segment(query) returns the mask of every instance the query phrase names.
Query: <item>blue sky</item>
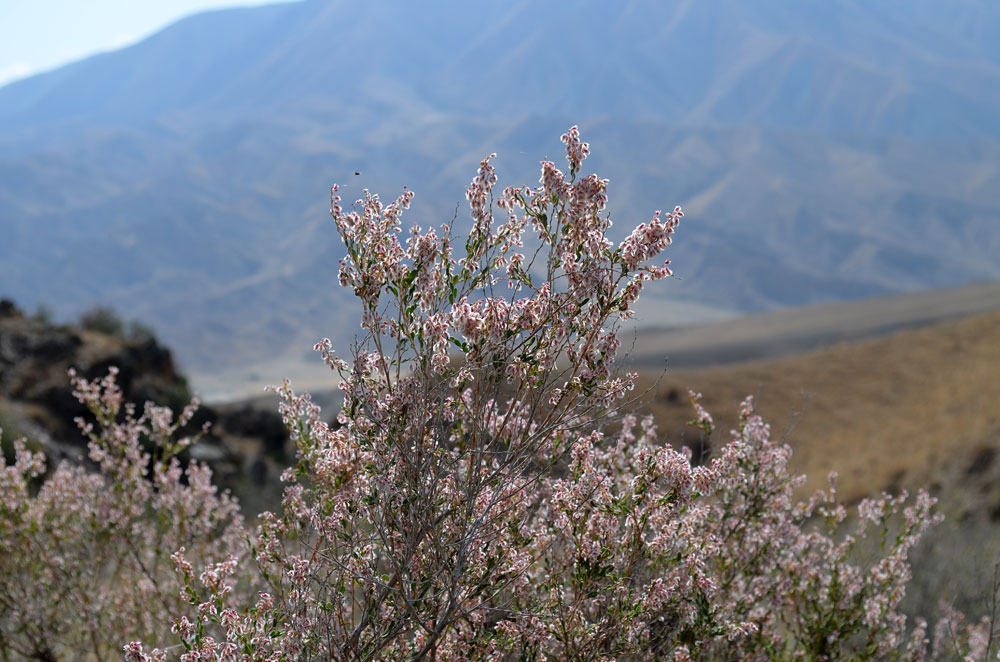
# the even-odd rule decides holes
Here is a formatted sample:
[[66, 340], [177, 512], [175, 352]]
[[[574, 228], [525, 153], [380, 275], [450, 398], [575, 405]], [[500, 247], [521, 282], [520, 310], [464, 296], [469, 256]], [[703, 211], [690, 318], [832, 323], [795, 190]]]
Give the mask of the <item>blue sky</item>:
[[254, 5], [268, 3], [254, 0], [0, 0], [0, 85], [65, 64], [98, 52], [117, 49], [140, 40], [182, 17], [205, 10], [225, 7]]

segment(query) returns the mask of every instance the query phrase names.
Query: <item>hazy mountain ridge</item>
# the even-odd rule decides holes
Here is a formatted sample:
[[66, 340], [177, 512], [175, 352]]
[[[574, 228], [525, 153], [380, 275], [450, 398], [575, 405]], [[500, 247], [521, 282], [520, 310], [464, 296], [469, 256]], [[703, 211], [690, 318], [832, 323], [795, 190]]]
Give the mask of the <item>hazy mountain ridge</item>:
[[431, 108], [461, 116], [598, 115], [696, 125], [764, 125], [838, 132], [863, 132], [923, 136], [1000, 136], [1000, 123], [994, 110], [1000, 101], [1000, 55], [989, 34], [1000, 24], [1000, 9], [986, 3], [960, 1], [943, 8], [930, 3], [803, 2], [712, 0], [664, 3], [634, 0], [616, 5], [596, 3], [517, 3], [510, 7], [473, 7], [455, 0], [422, 6], [349, 0], [312, 0], [299, 3], [208, 12], [185, 19], [140, 43], [114, 53], [104, 54], [0, 89], [0, 120], [12, 127], [64, 121], [143, 124], [152, 119], [198, 112], [198, 122], [218, 111], [223, 119], [307, 107], [318, 102], [346, 106], [375, 101], [381, 86], [390, 81], [407, 87]]
[[0, 229], [12, 240], [0, 243], [0, 284], [26, 304], [46, 303], [65, 313], [100, 299], [150, 323], [178, 350], [187, 370], [243, 375], [263, 355], [301, 357], [316, 338], [329, 334], [343, 348], [353, 335], [353, 312], [335, 281], [339, 244], [326, 212], [329, 185], [338, 180], [351, 200], [365, 187], [393, 198], [405, 184], [418, 193], [410, 219], [425, 225], [464, 215], [464, 189], [481, 157], [495, 150], [502, 184], [534, 182], [539, 158], [561, 159], [560, 132], [578, 122], [595, 152], [587, 167], [611, 179], [611, 210], [619, 232], [647, 218], [653, 210], [683, 203], [688, 213], [670, 255], [680, 279], [656, 290], [662, 296], [747, 311], [943, 286], [1000, 277], [1000, 87], [999, 8], [987, 2], [803, 2], [704, 0], [699, 2], [539, 3], [476, 7], [454, 0], [427, 6], [314, 0], [300, 3], [211, 12], [179, 22], [139, 44], [0, 88]]

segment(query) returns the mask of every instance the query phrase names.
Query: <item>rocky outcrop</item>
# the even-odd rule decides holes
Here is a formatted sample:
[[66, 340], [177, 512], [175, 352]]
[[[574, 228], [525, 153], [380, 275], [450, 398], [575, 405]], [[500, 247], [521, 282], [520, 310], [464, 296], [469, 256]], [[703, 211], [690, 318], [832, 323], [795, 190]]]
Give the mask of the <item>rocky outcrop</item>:
[[[138, 337], [108, 334], [71, 325], [56, 325], [40, 317], [26, 315], [10, 300], [0, 299], [0, 414], [7, 427], [30, 438], [46, 452], [52, 466], [62, 459], [84, 463], [86, 442], [73, 420], [89, 414], [73, 395], [67, 372], [71, 367], [90, 380], [106, 375], [110, 366], [118, 367], [118, 382], [128, 400], [140, 405], [148, 400], [178, 410], [190, 401], [190, 389], [184, 376], [177, 368], [170, 350], [146, 333]], [[201, 406], [190, 426], [192, 434], [209, 422], [209, 433], [183, 455], [182, 462], [193, 458], [211, 465], [220, 485], [235, 492], [253, 513], [273, 506], [280, 493], [277, 478], [288, 461], [287, 434], [278, 412], [245, 405], [222, 407]], [[5, 449], [9, 450], [11, 429], [4, 432]]]

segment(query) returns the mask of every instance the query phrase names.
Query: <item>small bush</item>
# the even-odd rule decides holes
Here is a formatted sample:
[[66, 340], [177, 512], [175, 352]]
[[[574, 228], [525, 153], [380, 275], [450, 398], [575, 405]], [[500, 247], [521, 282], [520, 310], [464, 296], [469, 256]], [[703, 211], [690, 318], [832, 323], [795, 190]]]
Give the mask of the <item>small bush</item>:
[[149, 326], [137, 320], [130, 320], [126, 322], [117, 312], [108, 307], [97, 305], [83, 312], [78, 319], [79, 326], [85, 329], [120, 338], [143, 342], [155, 340], [155, 331]]
[[125, 337], [125, 322], [113, 309], [103, 306], [95, 306], [83, 312], [79, 317], [78, 322], [79, 326], [85, 329], [117, 337]]

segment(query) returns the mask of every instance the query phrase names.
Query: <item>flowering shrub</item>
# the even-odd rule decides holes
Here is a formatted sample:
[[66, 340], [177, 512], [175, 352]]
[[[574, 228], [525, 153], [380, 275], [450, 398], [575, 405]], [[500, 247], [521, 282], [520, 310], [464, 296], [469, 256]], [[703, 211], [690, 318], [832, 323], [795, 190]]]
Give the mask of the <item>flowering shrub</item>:
[[89, 438], [89, 458], [99, 470], [89, 474], [83, 467], [61, 464], [36, 491], [31, 483], [45, 472], [44, 456], [28, 451], [23, 442], [16, 442], [16, 460], [0, 472], [0, 659], [110, 659], [119, 657], [124, 638], [141, 638], [162, 641], [169, 637], [168, 615], [180, 613], [186, 606], [176, 587], [170, 555], [182, 548], [200, 564], [245, 558], [246, 544], [237, 505], [229, 496], [218, 494], [207, 468], [194, 462], [183, 472], [176, 456], [192, 439], [177, 439], [177, 430], [189, 421], [198, 403], [194, 402], [174, 421], [169, 409], [147, 405], [141, 415], [124, 402], [113, 371], [101, 382], [88, 382], [72, 374], [76, 397], [91, 410], [97, 425], [77, 419], [82, 430]]
[[[467, 192], [473, 222], [462, 247], [450, 227], [413, 229], [401, 242], [401, 216], [413, 196], [408, 190], [388, 205], [368, 192], [347, 211], [334, 186], [331, 213], [347, 249], [339, 278], [360, 300], [362, 336], [348, 361], [338, 357], [327, 339], [316, 347], [339, 377], [344, 400], [336, 427], [325, 423], [308, 397], [281, 386], [282, 412], [299, 452], [279, 514], [264, 514], [246, 559], [239, 556], [231, 501], [214, 494], [200, 468], [182, 490], [177, 464], [155, 464], [149, 482], [135, 429], [166, 430], [155, 409], [121, 427], [110, 409], [102, 420], [113, 441], [92, 446], [102, 477], [64, 470], [32, 498], [24, 479], [37, 473], [37, 458], [21, 452], [2, 486], [16, 495], [4, 515], [13, 522], [63, 515], [62, 507], [44, 495], [52, 482], [96, 486], [67, 502], [82, 510], [119, 484], [133, 497], [105, 518], [126, 561], [172, 555], [179, 588], [141, 563], [127, 568], [148, 582], [140, 610], [131, 586], [101, 604], [122, 623], [72, 615], [82, 632], [136, 640], [124, 647], [127, 660], [459, 660], [924, 659], [949, 653], [946, 636], [929, 643], [923, 622], [910, 629], [897, 609], [908, 577], [907, 552], [935, 518], [930, 497], [882, 497], [862, 503], [852, 524], [831, 489], [802, 504], [792, 498], [799, 481], [788, 473], [789, 447], [774, 441], [747, 399], [732, 439], [708, 464], [693, 467], [689, 452], [658, 441], [652, 421], [621, 414], [635, 375], [615, 373], [616, 329], [646, 284], [671, 274], [660, 258], [682, 217], [679, 207], [642, 224], [617, 245], [608, 238], [607, 180], [579, 173], [589, 150], [574, 127], [564, 135], [569, 172], [543, 161], [540, 186], [496, 190], [492, 156], [483, 161]], [[18, 587], [50, 571], [55, 558], [42, 548], [39, 556], [5, 575]], [[18, 593], [5, 600], [40, 612], [61, 593], [45, 577], [41, 601]], [[967, 627], [951, 620], [966, 651], [983, 651], [983, 628]], [[99, 411], [114, 383], [79, 385], [80, 393]], [[107, 584], [104, 567], [73, 569], [81, 587]], [[711, 434], [713, 421], [692, 395], [697, 425]], [[864, 561], [860, 542], [873, 537], [881, 542], [879, 555]], [[149, 523], [162, 523], [161, 542], [149, 549]], [[17, 545], [35, 544], [36, 526], [26, 526]], [[3, 645], [11, 623], [31, 623], [34, 616], [5, 619]], [[146, 652], [140, 639], [169, 647]], [[54, 625], [34, 638], [45, 642]]]

